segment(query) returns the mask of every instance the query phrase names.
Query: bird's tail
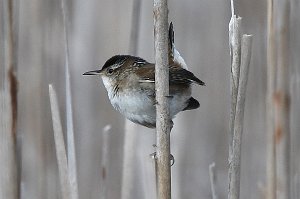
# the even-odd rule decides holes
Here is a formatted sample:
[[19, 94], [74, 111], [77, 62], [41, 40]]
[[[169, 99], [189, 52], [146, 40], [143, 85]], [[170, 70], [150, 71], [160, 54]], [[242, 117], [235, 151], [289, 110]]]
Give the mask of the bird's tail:
[[169, 26], [169, 65], [175, 65], [185, 69], [188, 69], [187, 65], [185, 61], [178, 51], [175, 47], [174, 40], [174, 34], [173, 23], [171, 22]]

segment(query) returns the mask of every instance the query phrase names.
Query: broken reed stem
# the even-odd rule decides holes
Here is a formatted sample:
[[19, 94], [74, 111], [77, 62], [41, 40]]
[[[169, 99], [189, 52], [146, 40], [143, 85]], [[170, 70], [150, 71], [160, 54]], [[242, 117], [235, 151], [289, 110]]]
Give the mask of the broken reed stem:
[[65, 67], [66, 99], [66, 109], [67, 131], [67, 137], [68, 157], [67, 155], [68, 161], [68, 172], [71, 189], [71, 195], [72, 199], [79, 199], [78, 192], [77, 169], [76, 157], [75, 142], [74, 135], [73, 114], [72, 103], [71, 84], [69, 66], [69, 48], [68, 41], [67, 26], [68, 22], [67, 17], [66, 3], [65, 0], [61, 0], [61, 8], [63, 20], [64, 40], [65, 63]]
[[156, 108], [156, 122], [157, 150], [156, 157], [157, 155], [156, 163], [157, 189], [157, 193], [158, 199], [171, 199], [171, 177], [170, 154], [170, 126], [169, 103], [168, 98], [169, 92], [169, 88], [168, 47], [168, 7], [167, 0], [154, 0], [153, 10], [154, 14], [154, 24], [155, 56], [155, 78], [156, 100], [157, 101]]
[[230, 182], [229, 199], [239, 199], [240, 189], [240, 180], [241, 158], [241, 146], [243, 127], [245, 101], [247, 84], [249, 67], [251, 55], [252, 41], [252, 35], [243, 35], [242, 39], [241, 60], [240, 74], [237, 101], [236, 111], [234, 125], [234, 132], [232, 150], [232, 161], [229, 168], [229, 176]]
[[49, 93], [51, 110], [54, 134], [55, 147], [59, 173], [62, 196], [63, 199], [71, 199], [70, 186], [70, 184], [68, 176], [68, 167], [67, 158], [62, 128], [59, 110], [58, 106], [56, 93], [52, 85], [50, 83], [49, 88]]
[[231, 103], [230, 122], [229, 143], [229, 164], [230, 164], [232, 157], [232, 143], [234, 131], [234, 122], [235, 118], [236, 106], [237, 97], [239, 81], [240, 68], [240, 64], [241, 42], [241, 17], [236, 17], [238, 16], [233, 15], [230, 21], [229, 26], [229, 43], [230, 47], [231, 65], [231, 77], [230, 81], [231, 85]]
[[[228, 160], [229, 164], [228, 181], [229, 185], [228, 196], [229, 199], [233, 199], [235, 194], [234, 193], [234, 187], [231, 186], [237, 186], [235, 185], [237, 184], [233, 183], [234, 179], [232, 179], [233, 165], [233, 145], [234, 129], [234, 125], [236, 110], [237, 99], [239, 82], [240, 68], [241, 45], [241, 17], [239, 17], [235, 15], [233, 15], [230, 20], [229, 27], [229, 42], [231, 61], [231, 76], [230, 80], [231, 96], [231, 104], [229, 134], [229, 153]], [[232, 8], [233, 10], [233, 5], [232, 5], [231, 4]], [[231, 3], [233, 4], [233, 0]], [[235, 13], [232, 11], [233, 14]]]
[[101, 193], [101, 199], [106, 199], [107, 197], [107, 170], [109, 167], [108, 163], [109, 161], [109, 136], [111, 128], [111, 126], [110, 125], [106, 125], [103, 129], [102, 134], [102, 171], [102, 177], [101, 190], [100, 195]]
[[218, 199], [218, 196], [216, 190], [216, 177], [215, 162], [213, 162], [213, 163], [209, 165], [209, 173], [210, 179], [211, 189], [212, 195], [212, 199]]
[[267, 199], [275, 199], [276, 197], [276, 151], [275, 147], [274, 126], [274, 120], [273, 116], [274, 112], [273, 105], [273, 98], [272, 96], [275, 90], [275, 66], [276, 64], [275, 51], [276, 43], [275, 45], [274, 24], [274, 11], [273, 0], [268, 0], [268, 17], [267, 24], [268, 22], [267, 35], [267, 85], [266, 108], [267, 116], [266, 121], [267, 137], [266, 166], [267, 176], [266, 183], [266, 187], [267, 191], [266, 196]]

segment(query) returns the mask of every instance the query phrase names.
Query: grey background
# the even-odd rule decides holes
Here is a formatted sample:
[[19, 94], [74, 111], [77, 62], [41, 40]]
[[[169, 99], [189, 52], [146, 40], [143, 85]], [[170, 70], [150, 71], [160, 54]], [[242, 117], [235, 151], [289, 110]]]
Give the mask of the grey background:
[[[176, 162], [172, 169], [173, 199], [211, 198], [208, 170], [209, 163], [216, 162], [217, 178], [217, 191], [221, 199], [227, 197], [227, 178], [228, 136], [230, 101], [230, 60], [228, 42], [228, 24], [231, 16], [230, 1], [218, 0], [169, 0], [169, 20], [173, 21], [175, 30], [175, 43], [193, 73], [206, 83], [206, 87], [193, 86], [193, 96], [200, 101], [200, 109], [180, 113], [175, 120], [175, 125], [171, 135], [171, 146]], [[132, 0], [123, 1], [119, 0], [68, 0], [67, 8], [69, 21], [68, 34], [70, 49], [70, 64], [78, 169], [79, 191], [80, 198], [96, 199], [100, 197], [101, 171], [102, 130], [105, 125], [111, 124], [112, 128], [109, 141], [109, 163], [107, 181], [107, 199], [117, 199], [121, 197], [122, 168], [125, 119], [111, 107], [104, 87], [100, 79], [82, 76], [83, 72], [101, 67], [107, 59], [116, 54], [127, 54], [129, 49], [132, 11]], [[63, 122], [65, 122], [65, 85], [63, 27], [60, 1], [38, 0], [28, 0], [19, 2], [18, 67], [17, 75], [19, 82], [19, 107], [18, 139], [21, 155], [21, 174], [22, 184], [21, 199], [48, 199], [61, 198], [54, 144], [48, 92], [48, 84], [52, 83], [57, 91]], [[255, 199], [264, 197], [266, 172], [266, 134], [265, 121], [266, 73], [266, 35], [267, 1], [254, 0], [250, 1], [242, 0], [236, 2], [236, 11], [243, 19], [243, 32], [254, 35], [252, 55], [246, 100], [244, 130], [242, 148], [241, 198]], [[300, 48], [299, 1], [295, 0], [291, 2], [291, 46], [290, 63], [291, 73], [290, 82], [292, 102], [291, 106], [292, 162], [293, 196], [299, 192], [299, 155], [300, 77], [299, 56]], [[133, 181], [133, 190], [130, 198], [154, 198], [155, 194], [153, 162], [149, 156], [154, 150], [152, 146], [155, 142], [155, 131], [143, 127], [135, 126], [137, 144], [133, 150], [134, 160], [132, 169]], [[137, 55], [149, 61], [154, 62], [152, 1], [143, 0], [141, 4], [141, 12]]]

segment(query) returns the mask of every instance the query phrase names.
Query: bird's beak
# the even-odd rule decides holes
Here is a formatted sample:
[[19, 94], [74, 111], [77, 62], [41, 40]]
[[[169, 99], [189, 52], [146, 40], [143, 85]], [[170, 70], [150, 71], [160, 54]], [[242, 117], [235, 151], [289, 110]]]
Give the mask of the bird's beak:
[[92, 70], [94, 71], [89, 71], [84, 73], [83, 75], [101, 75], [102, 74], [102, 70]]

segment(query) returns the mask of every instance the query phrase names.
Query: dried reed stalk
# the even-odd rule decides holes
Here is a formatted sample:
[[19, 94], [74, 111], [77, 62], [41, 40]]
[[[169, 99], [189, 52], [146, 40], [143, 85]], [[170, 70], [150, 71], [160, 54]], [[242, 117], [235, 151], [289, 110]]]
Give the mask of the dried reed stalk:
[[101, 191], [101, 199], [106, 199], [107, 197], [107, 170], [109, 167], [109, 136], [111, 128], [111, 126], [110, 125], [106, 125], [103, 129], [102, 134], [102, 164], [102, 176]]
[[3, 0], [0, 6], [3, 25], [1, 28], [2, 39], [3, 41], [0, 52], [1, 54], [0, 81], [0, 109], [1, 111], [0, 128], [0, 198], [11, 199], [16, 199], [20, 197], [19, 190], [19, 184], [20, 182], [18, 168], [19, 168], [17, 156], [17, 79], [15, 74], [17, 59], [16, 52], [17, 52], [15, 39], [17, 38], [17, 33], [15, 30], [16, 15], [18, 14], [14, 9], [14, 0]]
[[[122, 184], [121, 197], [123, 199], [130, 199], [132, 198], [134, 178], [134, 158], [136, 153], [135, 151], [137, 136], [136, 124], [135, 124], [128, 120], [125, 120], [124, 138], [123, 155], [122, 180]], [[133, 6], [131, 26], [131, 30], [130, 39], [129, 54], [135, 55], [137, 54], [138, 40], [138, 35], [140, 24], [140, 16], [141, 4], [141, 0], [133, 0]]]
[[239, 199], [240, 191], [240, 181], [241, 159], [241, 147], [243, 127], [244, 115], [245, 101], [247, 84], [249, 68], [250, 60], [251, 56], [252, 40], [252, 35], [243, 35], [242, 39], [241, 60], [240, 74], [239, 83], [238, 94], [237, 98], [236, 111], [234, 125], [234, 132], [232, 150], [232, 155], [233, 155], [229, 170], [230, 181], [229, 198], [232, 199]]
[[275, 90], [275, 46], [274, 23], [273, 4], [273, 0], [268, 0], [268, 17], [267, 24], [268, 22], [267, 35], [267, 88], [266, 105], [267, 119], [266, 117], [267, 131], [267, 155], [266, 159], [267, 173], [267, 177], [266, 181], [267, 187], [266, 199], [276, 199], [276, 160], [275, 156], [276, 152], [275, 150], [275, 146], [274, 127], [273, 129], [274, 123], [273, 115], [274, 113], [272, 96]]
[[154, 11], [154, 24], [155, 56], [155, 77], [156, 99], [157, 103], [156, 107], [156, 111], [157, 151], [156, 167], [157, 185], [157, 194], [159, 199], [171, 199], [171, 178], [170, 155], [170, 126], [169, 105], [169, 101], [167, 96], [169, 95], [169, 88], [168, 47], [168, 7], [167, 0], [154, 0], [153, 13]]
[[213, 163], [209, 165], [209, 173], [210, 179], [211, 189], [212, 195], [212, 199], [218, 199], [218, 196], [216, 190], [216, 175], [215, 166], [215, 162], [213, 162]]
[[275, 92], [273, 96], [275, 123], [274, 129], [276, 153], [276, 187], [277, 199], [282, 199], [291, 198], [290, 189], [290, 94], [289, 89], [290, 85], [289, 72], [289, 33], [289, 26], [290, 4], [289, 0], [280, 1], [275, 1], [278, 5], [278, 12], [277, 16], [278, 20], [278, 29], [277, 61], [277, 69], [276, 88]]
[[63, 199], [71, 199], [71, 194], [70, 183], [68, 175], [68, 165], [66, 151], [64, 140], [60, 116], [57, 99], [56, 93], [52, 85], [50, 83], [49, 88], [49, 92], [51, 109], [53, 126], [54, 133], [54, 137], [56, 153], [57, 160], [59, 173], [60, 181], [62, 196]]
[[234, 15], [234, 8], [233, 1], [231, 1], [231, 5], [232, 17], [229, 24], [229, 38], [231, 61], [231, 104], [230, 125], [229, 148], [229, 164], [228, 179], [229, 183], [228, 196], [229, 199], [239, 199], [240, 195], [240, 181], [241, 159], [241, 146], [243, 127], [245, 100], [249, 67], [251, 55], [252, 41], [252, 35], [244, 35], [241, 39], [241, 32], [240, 28], [241, 24], [241, 18]]
[[78, 192], [77, 169], [76, 157], [75, 142], [74, 135], [73, 114], [72, 103], [71, 84], [69, 66], [69, 51], [68, 38], [67, 27], [68, 23], [67, 14], [66, 4], [65, 0], [61, 0], [61, 8], [63, 20], [64, 34], [64, 42], [65, 62], [65, 66], [66, 100], [66, 110], [67, 132], [67, 137], [68, 157], [67, 155], [68, 161], [68, 173], [71, 189], [71, 198], [74, 199], [79, 199]]

